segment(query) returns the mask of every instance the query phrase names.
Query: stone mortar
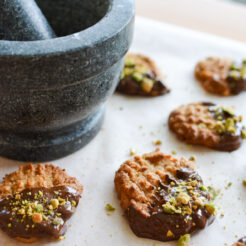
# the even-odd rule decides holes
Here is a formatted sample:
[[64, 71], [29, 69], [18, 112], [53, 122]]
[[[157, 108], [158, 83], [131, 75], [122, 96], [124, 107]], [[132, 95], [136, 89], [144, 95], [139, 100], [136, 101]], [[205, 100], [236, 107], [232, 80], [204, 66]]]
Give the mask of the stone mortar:
[[0, 155], [13, 159], [28, 161], [45, 161], [59, 158], [74, 152], [84, 146], [96, 135], [100, 128], [103, 120], [105, 102], [114, 91], [120, 76], [123, 66], [123, 58], [128, 50], [132, 40], [134, 21], [134, 0], [58, 0], [54, 1], [46, 0], [36, 0], [37, 3], [45, 15], [58, 37], [54, 39], [24, 42], [0, 40]]

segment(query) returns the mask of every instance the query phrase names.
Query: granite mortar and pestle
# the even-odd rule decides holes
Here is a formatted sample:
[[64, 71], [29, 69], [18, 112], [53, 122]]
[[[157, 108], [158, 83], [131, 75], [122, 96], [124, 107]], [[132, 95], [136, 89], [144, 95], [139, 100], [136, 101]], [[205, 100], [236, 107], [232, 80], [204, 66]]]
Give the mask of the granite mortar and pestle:
[[0, 155], [8, 158], [25, 161], [45, 161], [60, 158], [76, 151], [84, 146], [94, 138], [102, 125], [106, 100], [112, 95], [119, 80], [124, 63], [124, 57], [132, 41], [135, 9], [133, 0], [58, 0], [54, 1], [46, 0], [4, 0], [0, 4], [0, 139]]

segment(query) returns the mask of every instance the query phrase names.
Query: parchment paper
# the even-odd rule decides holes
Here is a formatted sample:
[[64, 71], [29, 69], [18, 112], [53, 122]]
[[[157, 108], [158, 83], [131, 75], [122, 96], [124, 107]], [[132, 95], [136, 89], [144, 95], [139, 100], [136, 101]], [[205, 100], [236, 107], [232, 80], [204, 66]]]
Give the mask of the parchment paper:
[[[143, 53], [153, 58], [158, 64], [166, 76], [166, 82], [172, 90], [170, 94], [156, 98], [148, 99], [126, 97], [116, 94], [108, 101], [105, 121], [102, 129], [96, 138], [86, 147], [72, 155], [53, 162], [59, 166], [65, 168], [69, 174], [78, 178], [84, 184], [84, 193], [76, 213], [70, 221], [66, 239], [57, 243], [39, 242], [32, 245], [70, 245], [75, 246], [88, 245], [129, 246], [176, 245], [176, 243], [163, 243], [151, 240], [138, 238], [131, 231], [124, 217], [115, 193], [113, 181], [115, 172], [123, 161], [130, 158], [129, 153], [130, 148], [136, 148], [139, 154], [152, 151], [156, 148], [151, 141], [160, 140], [164, 143], [160, 146], [164, 152], [169, 153], [173, 150], [177, 150], [177, 156], [184, 156], [188, 158], [192, 155], [197, 155], [196, 164], [199, 172], [207, 185], [213, 185], [224, 194], [217, 199], [217, 203], [220, 208], [216, 221], [209, 227], [193, 236], [191, 245], [200, 246], [218, 246], [229, 245], [238, 240], [237, 236], [241, 237], [246, 235], [246, 188], [242, 184], [242, 180], [246, 178], [246, 143], [238, 150], [232, 153], [217, 152], [206, 148], [193, 146], [192, 148], [181, 142], [168, 130], [167, 121], [170, 111], [183, 103], [201, 101], [212, 101], [219, 104], [236, 106], [237, 110], [244, 116], [246, 124], [246, 92], [234, 97], [222, 98], [207, 94], [193, 77], [194, 66], [197, 61], [208, 56], [227, 56], [235, 58], [246, 57], [246, 45], [241, 43], [196, 32], [190, 30], [137, 17], [135, 35], [132, 51]], [[0, 158], [0, 177], [7, 173], [14, 171], [22, 163]], [[0, 245], [24, 245], [7, 237], [4, 233], [0, 232]], [[107, 203], [111, 203], [117, 210], [109, 217], [104, 208]], [[224, 189], [230, 181], [232, 185], [228, 190]], [[224, 218], [220, 217], [220, 213], [224, 213]]]

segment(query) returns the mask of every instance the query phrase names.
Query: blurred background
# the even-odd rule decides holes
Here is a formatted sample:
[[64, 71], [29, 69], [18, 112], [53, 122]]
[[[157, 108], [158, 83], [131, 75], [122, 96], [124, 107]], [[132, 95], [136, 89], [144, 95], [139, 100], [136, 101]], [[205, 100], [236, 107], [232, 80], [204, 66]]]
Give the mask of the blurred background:
[[214, 34], [246, 42], [246, 0], [136, 0], [137, 14], [146, 17], [161, 21], [186, 27], [200, 31]]

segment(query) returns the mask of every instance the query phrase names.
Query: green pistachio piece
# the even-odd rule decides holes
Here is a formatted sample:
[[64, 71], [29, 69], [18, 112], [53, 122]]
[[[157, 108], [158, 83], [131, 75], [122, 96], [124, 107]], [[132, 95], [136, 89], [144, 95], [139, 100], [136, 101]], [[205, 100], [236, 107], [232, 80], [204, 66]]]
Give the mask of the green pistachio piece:
[[205, 204], [205, 207], [209, 213], [215, 216], [216, 216], [217, 213], [216, 208], [214, 203], [210, 202], [210, 203]]
[[143, 78], [141, 85], [143, 91], [147, 92], [147, 93], [151, 92], [151, 89], [152, 91], [154, 85], [154, 81], [151, 79], [144, 77], [146, 78]]
[[125, 61], [125, 66], [128, 67], [135, 67], [135, 62], [133, 58], [131, 58], [127, 57]]
[[132, 75], [132, 77], [135, 81], [140, 82], [142, 81], [144, 76], [143, 75], [143, 74], [136, 72], [135, 71]]
[[174, 208], [176, 207], [172, 205], [168, 202], [162, 205], [162, 206], [165, 213], [172, 214], [176, 214], [174, 213], [178, 214], [181, 214], [181, 210], [180, 208], [178, 209]]
[[212, 200], [215, 200], [216, 198], [219, 194], [220, 193], [218, 189], [217, 192], [214, 187], [210, 186], [208, 186], [207, 189], [209, 193]]
[[243, 139], [246, 139], [246, 128], [244, 126], [241, 131], [241, 135]]
[[63, 220], [61, 218], [57, 217], [55, 217], [52, 223], [53, 224], [57, 226], [58, 226], [63, 223]]
[[187, 205], [189, 202], [191, 198], [190, 197], [186, 192], [180, 192], [177, 197], [177, 201], [183, 204], [183, 205]]
[[225, 127], [222, 122], [216, 122], [216, 126], [215, 126], [217, 131], [219, 134], [224, 133], [226, 129], [225, 128]]
[[130, 76], [134, 73], [134, 69], [132, 68], [125, 68], [124, 71], [124, 75], [126, 76]]
[[190, 244], [190, 234], [186, 234], [182, 236], [181, 236], [178, 241], [178, 246], [189, 246]]
[[120, 80], [123, 80], [125, 77], [125, 75], [123, 71], [120, 78]]
[[240, 73], [241, 71], [241, 78], [245, 78], [244, 77], [246, 74], [246, 65], [244, 65], [241, 69]]
[[111, 204], [107, 204], [105, 208], [107, 211], [111, 212], [115, 211], [115, 209]]

